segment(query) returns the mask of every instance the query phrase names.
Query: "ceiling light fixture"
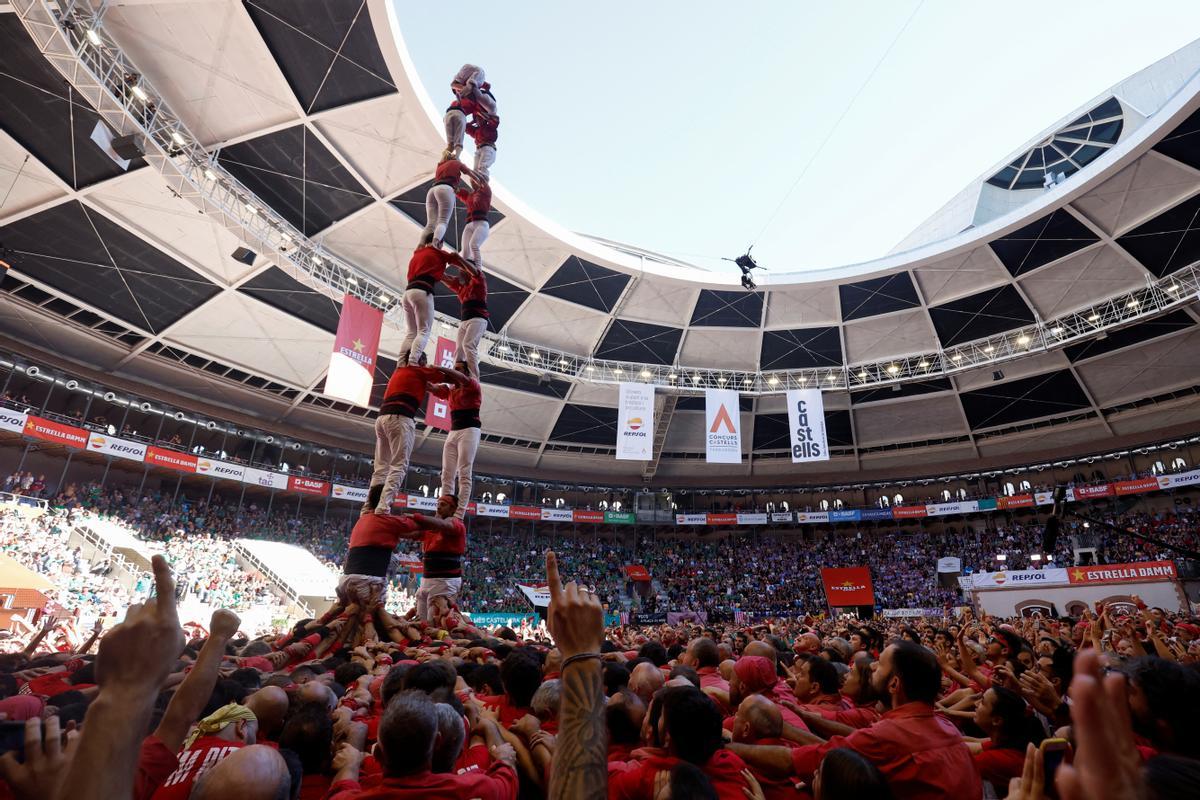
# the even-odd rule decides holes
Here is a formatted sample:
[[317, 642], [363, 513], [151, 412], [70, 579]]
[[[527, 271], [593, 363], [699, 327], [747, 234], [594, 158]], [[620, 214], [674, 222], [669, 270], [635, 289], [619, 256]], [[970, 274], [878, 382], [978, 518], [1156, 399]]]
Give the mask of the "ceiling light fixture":
[[899, 366], [895, 364], [892, 364], [887, 367], [887, 371], [889, 375], [894, 375], [898, 374], [900, 370]]
[[995, 349], [993, 345], [987, 345], [984, 349], [983, 351], [988, 354], [993, 353]]
[[97, 46], [101, 44], [101, 40], [97, 32], [93, 29], [89, 29], [86, 33], [86, 37], [91, 44]]
[[539, 351], [534, 350], [529, 353], [531, 360], [540, 360], [541, 356]]
[[139, 100], [143, 102], [148, 101], [148, 94], [140, 85], [134, 84], [131, 88], [131, 93]]
[[1025, 346], [1030, 343], [1031, 339], [1028, 335], [1023, 334], [1017, 338], [1017, 344], [1021, 346]]
[[771, 376], [767, 382], [769, 386], [775, 386], [779, 383], [779, 379], [775, 376]]
[[187, 144], [187, 140], [177, 131], [173, 131], [171, 135], [172, 140], [179, 146], [184, 146]]

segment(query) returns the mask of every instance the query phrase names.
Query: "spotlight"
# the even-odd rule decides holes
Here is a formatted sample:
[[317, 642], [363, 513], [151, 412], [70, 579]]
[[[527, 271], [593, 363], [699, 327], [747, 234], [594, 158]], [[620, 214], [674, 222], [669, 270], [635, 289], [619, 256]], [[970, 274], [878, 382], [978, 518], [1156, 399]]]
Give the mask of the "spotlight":
[[174, 419], [177, 421], [183, 421], [185, 418], [185, 414], [181, 411], [177, 411], [174, 415]]
[[137, 99], [143, 102], [148, 101], [148, 95], [144, 88], [135, 83], [131, 87], [130, 91]]
[[40, 373], [40, 369], [36, 366], [30, 366], [26, 368], [26, 375], [29, 377], [37, 377]]
[[112, 402], [116, 400], [116, 394], [110, 391], [111, 392], [107, 392], [103, 395], [103, 399], [107, 402]]
[[101, 40], [97, 32], [93, 28], [86, 31], [86, 36], [88, 40], [92, 45], [97, 46], [101, 44]]
[[150, 412], [152, 409], [152, 405], [148, 402], [142, 402], [140, 405], [140, 409], [144, 412]]
[[72, 391], [78, 388], [78, 382], [74, 380], [70, 380], [65, 383], [65, 388]]
[[217, 424], [214, 420], [209, 420], [205, 426], [209, 431], [213, 431], [217, 429]]

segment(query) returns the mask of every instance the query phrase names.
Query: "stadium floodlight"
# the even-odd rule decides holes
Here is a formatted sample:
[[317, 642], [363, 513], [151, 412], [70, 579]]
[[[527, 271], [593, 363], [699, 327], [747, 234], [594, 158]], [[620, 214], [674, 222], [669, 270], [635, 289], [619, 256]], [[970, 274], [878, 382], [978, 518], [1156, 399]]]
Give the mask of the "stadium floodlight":
[[88, 40], [92, 45], [97, 46], [101, 45], [101, 40], [96, 30], [94, 29], [88, 29], [86, 32], [86, 36]]

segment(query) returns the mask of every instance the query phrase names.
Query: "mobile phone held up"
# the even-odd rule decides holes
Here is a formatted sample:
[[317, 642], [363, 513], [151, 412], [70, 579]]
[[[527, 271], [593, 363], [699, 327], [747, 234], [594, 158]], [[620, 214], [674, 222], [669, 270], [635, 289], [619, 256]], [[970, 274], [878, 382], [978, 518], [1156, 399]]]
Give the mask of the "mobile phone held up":
[[25, 739], [25, 722], [19, 721], [5, 720], [0, 722], [0, 755], [11, 752], [19, 763], [24, 763]]
[[1062, 764], [1071, 762], [1073, 753], [1070, 743], [1065, 738], [1049, 738], [1042, 741], [1040, 747], [1043, 758], [1045, 785], [1046, 790], [1053, 791], [1055, 776], [1058, 769]]

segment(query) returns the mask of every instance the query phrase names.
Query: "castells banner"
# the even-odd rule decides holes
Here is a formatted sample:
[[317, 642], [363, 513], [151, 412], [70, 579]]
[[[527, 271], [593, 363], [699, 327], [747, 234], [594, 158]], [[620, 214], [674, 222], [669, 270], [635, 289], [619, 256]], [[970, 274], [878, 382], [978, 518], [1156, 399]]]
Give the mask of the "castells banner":
[[648, 460], [652, 458], [654, 431], [654, 386], [649, 384], [624, 382], [619, 384], [619, 397], [615, 459], [620, 460]]
[[822, 394], [819, 389], [799, 389], [786, 392], [790, 431], [789, 440], [793, 463], [829, 460]]
[[347, 293], [343, 298], [342, 309], [325, 385], [325, 394], [365, 407], [369, 404], [384, 313]]
[[827, 600], [831, 607], [866, 606], [873, 606], [875, 601], [869, 567], [864, 566], [824, 568], [820, 571]]

